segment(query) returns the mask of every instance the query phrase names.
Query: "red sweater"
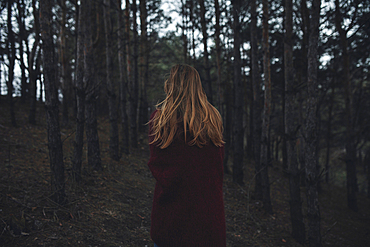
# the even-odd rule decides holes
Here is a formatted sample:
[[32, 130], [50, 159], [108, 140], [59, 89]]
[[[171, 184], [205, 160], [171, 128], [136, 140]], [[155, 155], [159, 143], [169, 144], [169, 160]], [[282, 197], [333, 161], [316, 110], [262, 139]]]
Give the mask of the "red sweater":
[[[161, 149], [154, 144], [150, 144], [150, 158], [148, 165], [156, 181], [151, 218], [151, 236], [153, 241], [160, 247], [226, 247], [226, 241], [225, 217], [222, 187], [223, 181], [223, 166], [224, 148], [217, 147], [211, 143], [202, 148], [187, 145], [181, 135], [174, 140], [168, 148]], [[155, 115], [155, 111], [151, 117]], [[152, 140], [151, 136], [148, 140]]]

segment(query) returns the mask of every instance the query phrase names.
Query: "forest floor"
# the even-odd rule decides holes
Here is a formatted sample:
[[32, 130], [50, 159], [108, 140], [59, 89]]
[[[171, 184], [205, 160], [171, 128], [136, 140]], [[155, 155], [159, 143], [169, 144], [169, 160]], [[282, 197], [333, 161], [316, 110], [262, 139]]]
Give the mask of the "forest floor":
[[[50, 200], [50, 172], [45, 115], [43, 105], [38, 106], [37, 125], [28, 124], [28, 110], [26, 105], [16, 102], [16, 116], [19, 128], [10, 127], [8, 106], [4, 99], [0, 100], [0, 246], [133, 246], [138, 247], [153, 246], [150, 236], [150, 216], [152, 197], [155, 181], [146, 165], [149, 155], [146, 135], [140, 136], [139, 148], [131, 151], [130, 155], [122, 157], [120, 161], [113, 161], [108, 156], [109, 121], [107, 117], [99, 117], [99, 133], [102, 162], [105, 170], [101, 172], [90, 172], [83, 161], [83, 182], [78, 186], [72, 184], [71, 177], [71, 159], [73, 152], [74, 129], [73, 124], [61, 129], [61, 137], [63, 141], [64, 159], [66, 171], [66, 191], [69, 202], [63, 206], [57, 205]], [[306, 246], [298, 244], [292, 237], [289, 210], [288, 179], [284, 174], [279, 163], [275, 163], [270, 169], [271, 194], [274, 213], [270, 215], [264, 212], [261, 202], [253, 199], [253, 167], [247, 160], [245, 171], [246, 185], [242, 187], [234, 184], [231, 175], [225, 174], [224, 187], [228, 247], [263, 246]], [[321, 229], [323, 246], [342, 247], [346, 246], [361, 247], [370, 246], [370, 200], [362, 194], [358, 195], [359, 212], [353, 212], [346, 207], [346, 192], [345, 188], [323, 183], [320, 195]], [[302, 187], [304, 215], [306, 215], [305, 193]]]

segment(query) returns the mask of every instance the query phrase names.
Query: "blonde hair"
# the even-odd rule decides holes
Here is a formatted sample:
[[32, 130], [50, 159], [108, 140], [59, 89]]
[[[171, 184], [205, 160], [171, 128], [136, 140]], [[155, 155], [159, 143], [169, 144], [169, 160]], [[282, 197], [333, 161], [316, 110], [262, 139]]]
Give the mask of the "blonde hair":
[[[217, 109], [208, 102], [207, 97], [202, 86], [199, 74], [196, 69], [188, 65], [176, 65], [171, 68], [169, 78], [165, 81], [164, 90], [166, 94], [166, 98], [156, 106], [157, 111], [151, 122], [151, 135], [153, 138], [150, 144], [157, 143], [158, 146], [163, 149], [169, 146], [177, 134], [178, 126], [181, 122], [183, 125], [185, 142], [189, 145], [195, 145], [202, 147], [212, 141], [213, 144], [219, 147], [224, 144], [222, 133], [223, 132], [222, 119]], [[192, 139], [188, 143], [186, 139], [187, 131]]]

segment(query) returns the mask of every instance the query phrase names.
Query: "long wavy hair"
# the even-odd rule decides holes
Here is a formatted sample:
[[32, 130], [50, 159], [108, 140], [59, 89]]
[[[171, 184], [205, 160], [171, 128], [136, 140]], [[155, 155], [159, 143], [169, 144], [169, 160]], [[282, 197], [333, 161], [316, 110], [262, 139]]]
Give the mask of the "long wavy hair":
[[188, 65], [180, 65], [172, 66], [168, 79], [165, 81], [164, 90], [166, 94], [166, 98], [156, 106], [157, 111], [151, 122], [151, 132], [152, 138], [150, 144], [156, 144], [163, 149], [169, 146], [178, 133], [178, 129], [183, 123], [183, 129], [185, 141], [188, 145], [196, 145], [201, 148], [210, 142], [219, 147], [224, 144], [222, 133], [223, 133], [222, 119], [217, 109], [208, 102], [207, 97], [202, 86], [199, 74], [196, 69]]

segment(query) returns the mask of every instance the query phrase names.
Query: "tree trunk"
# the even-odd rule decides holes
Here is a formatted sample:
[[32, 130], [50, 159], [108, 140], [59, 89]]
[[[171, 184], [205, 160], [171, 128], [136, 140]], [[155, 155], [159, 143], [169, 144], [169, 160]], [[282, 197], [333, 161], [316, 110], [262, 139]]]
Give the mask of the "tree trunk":
[[300, 174], [298, 165], [296, 144], [297, 142], [297, 132], [299, 128], [297, 118], [296, 100], [297, 98], [294, 77], [293, 54], [292, 31], [293, 27], [292, 4], [292, 0], [285, 0], [285, 32], [284, 51], [285, 73], [285, 129], [285, 133], [287, 148], [287, 164], [289, 179], [290, 201], [290, 211], [292, 226], [292, 236], [299, 243], [304, 244], [305, 240], [305, 226], [303, 220], [301, 195], [300, 186]]
[[[326, 153], [325, 172], [325, 179], [326, 183], [329, 183], [330, 177], [330, 151], [332, 135], [331, 136], [332, 122], [332, 118], [333, 112], [332, 114], [334, 102], [335, 88], [335, 87], [336, 86], [332, 85], [332, 90], [330, 98], [329, 110], [328, 114], [327, 137]], [[335, 77], [334, 80], [336, 81]], [[336, 75], [333, 76], [336, 77]]]
[[[126, 40], [127, 62], [127, 71], [129, 91], [129, 108], [130, 130], [130, 134], [131, 146], [136, 149], [137, 145], [137, 116], [138, 96], [137, 73], [137, 32], [136, 13], [137, 9], [136, 8], [136, 3], [137, 2], [133, 1], [133, 7], [132, 5], [133, 15], [132, 19], [133, 21], [133, 43], [134, 41], [133, 55], [131, 56], [130, 31], [129, 26], [130, 28], [130, 16], [129, 11], [130, 5], [129, 0], [126, 0], [126, 33], [127, 37]], [[133, 61], [133, 74], [132, 70], [131, 61]]]
[[[281, 133], [285, 133], [286, 119], [286, 96], [286, 92], [285, 87], [286, 89], [286, 83], [284, 79], [282, 82], [282, 88], [284, 88], [284, 90], [282, 90], [282, 117]], [[286, 136], [282, 136], [282, 167], [284, 171], [288, 171], [288, 166], [287, 141], [285, 137]]]
[[60, 0], [62, 16], [60, 26], [60, 34], [59, 32], [60, 38], [60, 58], [59, 56], [61, 67], [61, 87], [63, 96], [62, 107], [62, 126], [67, 126], [69, 121], [68, 113], [69, 107], [70, 95], [69, 88], [70, 86], [67, 77], [68, 77], [67, 73], [67, 57], [66, 52], [67, 54], [66, 47], [66, 14], [67, 10], [66, 5], [66, 0]]
[[188, 62], [188, 44], [186, 32], [187, 26], [187, 18], [186, 5], [186, 1], [181, 0], [182, 7], [181, 11], [182, 17], [182, 33], [183, 45], [183, 49], [184, 63], [187, 64]]
[[133, 147], [136, 148], [138, 147], [138, 138], [137, 140], [138, 129], [137, 124], [138, 126], [137, 115], [139, 95], [139, 91], [138, 58], [138, 51], [139, 45], [138, 36], [137, 13], [137, 7], [136, 0], [132, 0], [133, 24], [133, 79], [133, 83], [131, 88], [132, 90], [130, 94], [132, 105], [130, 116], [131, 116], [131, 123], [132, 143]]
[[140, 101], [139, 130], [142, 134], [146, 128], [146, 124], [148, 121], [149, 117], [147, 96], [147, 92], [146, 90], [148, 82], [148, 72], [149, 66], [148, 62], [149, 58], [149, 52], [147, 38], [147, 11], [146, 0], [140, 0], [140, 16], [141, 24], [140, 22], [141, 32], [141, 39], [140, 46], [141, 44], [140, 61]]
[[269, 138], [270, 119], [271, 113], [271, 89], [270, 66], [269, 37], [269, 28], [268, 24], [269, 14], [268, 0], [263, 0], [263, 38], [264, 64], [264, 84], [265, 88], [264, 93], [264, 105], [262, 117], [261, 143], [260, 164], [259, 170], [256, 172], [260, 173], [261, 179], [261, 186], [263, 206], [267, 213], [272, 213], [272, 209], [270, 195], [270, 186], [268, 172], [268, 168], [271, 164], [270, 165], [271, 161], [268, 156]]
[[25, 31], [25, 15], [24, 13], [26, 8], [23, 0], [22, 1], [18, 0], [16, 1], [17, 3], [18, 15], [17, 17], [19, 30], [18, 36], [19, 46], [19, 56], [21, 72], [21, 99], [22, 103], [25, 103], [28, 98], [28, 87], [26, 75], [26, 66], [24, 60], [24, 49], [23, 42], [25, 38], [27, 38]]
[[215, 27], [215, 40], [216, 54], [217, 74], [217, 97], [217, 101], [216, 105], [220, 108], [221, 108], [221, 100], [222, 96], [221, 91], [221, 49], [220, 42], [221, 44], [220, 37], [220, 9], [219, 2], [218, 0], [214, 0], [215, 8], [215, 16], [216, 20]]
[[[227, 174], [231, 174], [231, 172], [228, 166], [228, 162], [230, 153], [231, 153], [234, 146], [233, 143], [233, 97], [232, 86], [231, 73], [232, 73], [229, 69], [227, 72], [227, 80], [225, 80], [224, 85], [225, 113], [223, 116], [225, 120], [224, 121], [225, 131], [224, 129], [225, 147], [224, 166], [224, 172]], [[228, 54], [228, 66], [231, 66], [230, 56]]]
[[242, 185], [244, 184], [243, 177], [244, 179], [243, 170], [243, 154], [244, 150], [243, 145], [243, 136], [244, 138], [243, 129], [243, 87], [241, 77], [241, 65], [240, 42], [240, 33], [241, 27], [239, 19], [239, 13], [241, 6], [241, 0], [232, 0], [233, 8], [233, 19], [234, 41], [234, 95], [233, 134], [233, 146], [234, 144], [233, 153], [234, 158], [233, 163], [233, 182]]
[[96, 82], [95, 76], [94, 59], [94, 51], [92, 39], [93, 27], [93, 23], [95, 23], [94, 17], [94, 13], [92, 11], [91, 4], [86, 0], [81, 1], [81, 6], [85, 6], [85, 10], [87, 14], [84, 31], [84, 77], [83, 82], [87, 89], [85, 102], [85, 110], [86, 132], [87, 143], [88, 153], [88, 164], [91, 169], [99, 171], [103, 169], [101, 162], [99, 139], [97, 128], [97, 115], [96, 102], [98, 86]]
[[106, 56], [106, 76], [108, 99], [109, 112], [110, 128], [110, 136], [109, 145], [110, 157], [114, 160], [118, 161], [120, 159], [119, 152], [119, 141], [118, 120], [118, 116], [116, 98], [116, 93], [115, 84], [112, 79], [113, 73], [112, 42], [112, 34], [111, 9], [110, 0], [104, 0], [104, 18], [105, 34]]
[[125, 62], [124, 55], [125, 44], [124, 35], [124, 26], [123, 15], [121, 7], [121, 0], [117, 0], [118, 18], [117, 17], [118, 33], [118, 56], [120, 76], [120, 94], [121, 114], [122, 136], [122, 150], [125, 154], [129, 154], [129, 123], [127, 113], [127, 82]]
[[251, 60], [251, 69], [253, 89], [253, 107], [254, 105], [253, 114], [253, 152], [253, 157], [255, 165], [255, 171], [256, 175], [255, 180], [255, 198], [258, 200], [262, 200], [261, 179], [261, 174], [259, 173], [260, 167], [260, 161], [261, 139], [261, 124], [262, 126], [261, 117], [261, 89], [259, 72], [258, 57], [257, 29], [257, 25], [256, 0], [252, 0], [251, 3]]
[[317, 106], [318, 108], [318, 81], [317, 77], [318, 65], [318, 46], [319, 30], [320, 8], [320, 0], [313, 0], [311, 10], [310, 30], [308, 48], [308, 56], [307, 85], [308, 93], [306, 107], [305, 145], [305, 165], [307, 194], [307, 208], [308, 230], [308, 238], [309, 246], [311, 247], [321, 246], [320, 221], [320, 215], [318, 193], [317, 185], [319, 180], [317, 166], [317, 161], [318, 129]]
[[12, 126], [15, 127], [17, 126], [14, 109], [14, 104], [13, 93], [14, 89], [13, 85], [14, 75], [15, 60], [16, 56], [15, 43], [14, 33], [13, 32], [11, 19], [12, 17], [12, 12], [11, 8], [13, 4], [13, 0], [8, 0], [7, 10], [8, 14], [7, 18], [8, 34], [7, 47], [9, 63], [8, 78], [7, 82], [9, 107], [10, 119]]
[[76, 125], [76, 129], [74, 147], [73, 159], [72, 168], [72, 173], [73, 179], [78, 185], [81, 180], [81, 170], [83, 147], [83, 141], [85, 118], [85, 89], [83, 81], [84, 65], [84, 44], [85, 22], [88, 20], [86, 10], [85, 1], [82, 1], [79, 7], [77, 5], [76, 8], [78, 8], [76, 21], [77, 25], [77, 56], [76, 67], [75, 86], [77, 106]]
[[[39, 67], [40, 63], [40, 52], [37, 53], [37, 49], [39, 45], [40, 39], [39, 15], [39, 11], [36, 7], [36, 0], [32, 0], [32, 5], [34, 21], [34, 28], [35, 38], [31, 52], [27, 50], [28, 56], [28, 65], [29, 79], [30, 101], [29, 124], [36, 124], [36, 83], [38, 75], [40, 71]], [[26, 46], [28, 50], [28, 43], [26, 39]], [[34, 69], [34, 63], [36, 63], [36, 69]]]
[[[196, 53], [195, 48], [196, 50], [195, 37], [195, 21], [196, 17], [194, 13], [194, 0], [190, 1], [189, 12], [189, 21], [191, 24], [191, 36], [189, 52], [189, 63], [191, 62], [193, 65], [196, 60]], [[190, 52], [192, 49], [192, 55], [191, 57]], [[216, 23], [217, 21], [217, 12], [216, 14]], [[217, 33], [217, 28], [216, 31]], [[217, 48], [216, 49], [217, 51]]]
[[354, 127], [353, 105], [352, 86], [349, 69], [350, 67], [349, 55], [348, 51], [347, 30], [342, 29], [342, 16], [340, 12], [339, 0], [336, 0], [335, 2], [336, 10], [335, 8], [336, 29], [338, 30], [341, 43], [342, 52], [343, 72], [343, 76], [342, 74], [343, 81], [345, 101], [345, 108], [346, 138], [346, 157], [345, 157], [347, 176], [347, 199], [348, 207], [354, 211], [358, 211], [356, 190], [357, 191], [356, 163], [356, 149]]
[[205, 1], [203, 0], [199, 0], [201, 13], [200, 12], [201, 22], [203, 41], [203, 51], [204, 49], [203, 55], [204, 61], [205, 77], [203, 81], [204, 88], [209, 102], [213, 104], [212, 98], [213, 100], [212, 93], [212, 86], [210, 72], [209, 58], [208, 49], [208, 43], [207, 24], [206, 16]]
[[[247, 80], [249, 80], [249, 83], [246, 95], [248, 99], [245, 101], [247, 101], [246, 106], [249, 110], [248, 120], [249, 126], [248, 124], [247, 142], [246, 152], [247, 156], [252, 158], [253, 161], [254, 147], [253, 135], [254, 125], [254, 110], [253, 91], [253, 80], [252, 75], [253, 74], [249, 73], [249, 77], [246, 76]], [[251, 57], [251, 53], [247, 54]], [[251, 66], [248, 67], [251, 68]]]
[[65, 187], [65, 177], [64, 170], [63, 153], [58, 116], [58, 101], [56, 83], [57, 79], [56, 74], [55, 58], [52, 29], [52, 1], [50, 0], [40, 1], [40, 20], [42, 35], [43, 64], [45, 91], [45, 104], [47, 121], [48, 137], [48, 143], [51, 172], [51, 181], [52, 199], [59, 204], [63, 204], [66, 202]]
[[[308, 58], [307, 54], [309, 39], [310, 24], [309, 13], [307, 6], [307, 0], [301, 0], [301, 14], [302, 18], [301, 29], [303, 34], [302, 36], [301, 53], [300, 55], [302, 59], [299, 61], [301, 62], [298, 67], [300, 68], [299, 73], [298, 80], [302, 82], [303, 84], [307, 84], [307, 78]], [[304, 129], [303, 127], [299, 134], [299, 138], [298, 140], [299, 144], [297, 145], [298, 151], [298, 158], [300, 166], [301, 176], [301, 183], [304, 187], [306, 185], [305, 172], [305, 146]], [[304, 93], [298, 91], [299, 119], [299, 125], [305, 126], [304, 119]]]

